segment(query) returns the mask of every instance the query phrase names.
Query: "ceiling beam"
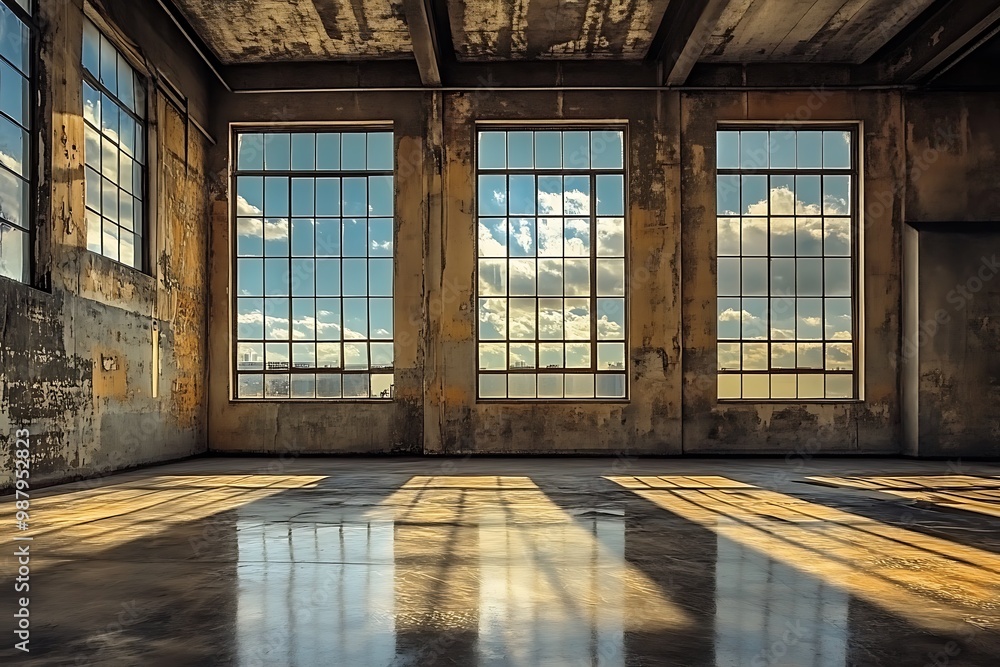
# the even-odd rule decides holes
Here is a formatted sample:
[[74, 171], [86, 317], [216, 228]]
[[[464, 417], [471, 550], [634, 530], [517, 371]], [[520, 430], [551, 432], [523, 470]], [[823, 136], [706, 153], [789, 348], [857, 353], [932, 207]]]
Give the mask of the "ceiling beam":
[[684, 84], [708, 42], [730, 0], [693, 0], [681, 2], [675, 0], [669, 3], [649, 53], [663, 65], [663, 84], [677, 86]]
[[417, 63], [422, 84], [427, 87], [441, 87], [442, 83], [441, 70], [441, 51], [435, 23], [433, 19], [434, 11], [430, 4], [430, 0], [403, 0], [402, 4], [411, 40], [414, 56]]
[[880, 80], [914, 84], [922, 81], [939, 69], [968, 54], [978, 38], [1000, 20], [1000, 4], [994, 0], [972, 2], [952, 0], [941, 7], [911, 32], [901, 43], [897, 44], [881, 58], [877, 56], [868, 63], [876, 69]]

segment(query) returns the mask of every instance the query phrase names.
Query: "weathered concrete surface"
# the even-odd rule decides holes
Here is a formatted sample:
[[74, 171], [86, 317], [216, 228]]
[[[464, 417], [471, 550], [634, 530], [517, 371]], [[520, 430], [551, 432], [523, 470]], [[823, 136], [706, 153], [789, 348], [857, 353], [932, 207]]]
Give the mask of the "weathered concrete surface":
[[[901, 452], [903, 369], [901, 312], [904, 203], [929, 199], [914, 188], [939, 188], [935, 179], [953, 179], [949, 170], [966, 174], [968, 193], [956, 192], [957, 207], [994, 187], [979, 164], [991, 165], [994, 137], [975, 136], [979, 151], [940, 157], [917, 177], [915, 129], [908, 143], [901, 92], [835, 92], [818, 89], [813, 92], [763, 93], [611, 93], [597, 97], [585, 92], [365, 93], [219, 97], [216, 133], [227, 133], [226, 122], [393, 121], [397, 137], [397, 348], [399, 397], [394, 405], [335, 403], [234, 403], [229, 400], [229, 253], [225, 147], [214, 149], [211, 170], [216, 179], [212, 276], [211, 446], [220, 451], [289, 452], [566, 453], [778, 453], [807, 456], [837, 453], [891, 454]], [[627, 122], [629, 127], [630, 402], [618, 404], [485, 403], [476, 401], [476, 321], [474, 267], [474, 122], [483, 119], [498, 121]], [[716, 399], [715, 132], [720, 121], [861, 122], [864, 202], [861, 266], [863, 399], [857, 402], [720, 404]], [[934, 123], [950, 123], [942, 111], [941, 120], [922, 119], [920, 132], [933, 132]], [[988, 206], [969, 215], [987, 218]], [[958, 108], [949, 112], [961, 119], [969, 113]]]
[[[428, 112], [420, 102], [423, 95], [360, 94], [302, 94], [291, 97], [272, 95], [218, 95], [214, 133], [222, 139], [211, 153], [210, 170], [212, 178], [211, 303], [209, 360], [210, 384], [209, 399], [211, 448], [218, 451], [359, 453], [420, 452], [423, 438], [422, 421], [424, 350], [424, 262], [428, 225], [425, 178], [440, 153], [425, 140]], [[391, 121], [395, 136], [396, 164], [394, 313], [395, 327], [395, 400], [391, 402], [230, 402], [230, 303], [231, 250], [228, 163], [230, 122], [294, 122], [336, 121], [366, 124]]]
[[1000, 144], [996, 123], [1000, 105], [995, 94], [953, 94], [941, 95], [914, 95], [906, 97], [907, 181], [906, 220], [917, 228], [908, 230], [907, 272], [909, 295], [904, 323], [903, 356], [908, 369], [904, 392], [909, 394], [903, 419], [906, 428], [905, 453], [916, 456], [995, 456], [1000, 454], [1000, 354], [1000, 239], [995, 226], [1000, 217]]
[[490, 0], [451, 0], [447, 3], [457, 59], [469, 61], [552, 59], [643, 59], [662, 19], [668, 0], [627, 0], [623, 1], [581, 0], [577, 2], [562, 0], [522, 0], [498, 3]]
[[1000, 218], [1000, 138], [996, 120], [1000, 115], [1000, 96], [988, 93], [971, 94], [941, 93], [937, 94], [912, 94], [905, 98], [907, 168], [906, 217], [907, 222], [997, 222]]
[[[899, 421], [898, 360], [900, 329], [900, 231], [905, 184], [901, 100], [896, 93], [843, 93], [818, 90], [811, 92], [776, 94], [764, 93], [685, 94], [682, 103], [682, 165], [683, 275], [680, 288], [683, 295], [684, 453], [751, 451], [759, 453], [888, 453], [898, 451]], [[715, 134], [718, 121], [860, 121], [862, 125], [863, 230], [861, 268], [864, 317], [858, 326], [863, 342], [859, 363], [864, 387], [862, 402], [782, 404], [755, 403], [727, 404], [717, 402], [716, 370], [717, 366], [716, 279], [716, 237]]]
[[[582, 452], [680, 453], [679, 277], [679, 211], [675, 178], [680, 151], [670, 130], [677, 125], [677, 98], [675, 94], [608, 93], [596, 108], [594, 94], [542, 92], [509, 94], [470, 93], [445, 97], [444, 123], [443, 221], [439, 236], [432, 225], [431, 247], [441, 244], [444, 264], [428, 266], [430, 302], [444, 305], [430, 311], [430, 346], [437, 347], [443, 362], [428, 372], [425, 450], [436, 453], [497, 452], [507, 453]], [[628, 273], [632, 297], [629, 304], [630, 401], [626, 404], [477, 403], [475, 243], [473, 153], [476, 119], [518, 122], [535, 119], [597, 123], [604, 121], [628, 122]]]
[[400, 0], [237, 0], [222, 2], [218, 0], [174, 0], [194, 27], [223, 63], [229, 64], [255, 62], [326, 60], [332, 58], [352, 60], [380, 58], [387, 59], [406, 59], [412, 51], [411, 43]]
[[[436, 460], [404, 458], [301, 459], [224, 457], [208, 458], [125, 473], [93, 484], [60, 485], [33, 496], [32, 508], [49, 519], [31, 542], [30, 655], [0, 645], [0, 663], [30, 665], [220, 665], [386, 667], [394, 665], [682, 665], [686, 667], [843, 665], [983, 667], [1000, 663], [1000, 537], [996, 530], [1000, 466], [937, 461], [821, 460], [794, 466], [780, 460], [522, 459]], [[13, 590], [17, 556], [10, 555], [0, 584]], [[0, 522], [13, 524], [14, 498], [0, 498]], [[0, 613], [10, 618], [18, 611], [16, 595], [0, 596]]]
[[[83, 16], [80, 2], [39, 3], [43, 34], [39, 84], [43, 118], [52, 120], [43, 124], [38, 181], [39, 275], [52, 289], [43, 291], [0, 279], [0, 329], [2, 336], [0, 386], [0, 448], [11, 453], [15, 429], [27, 429], [31, 435], [31, 480], [49, 482], [192, 455], [205, 450], [205, 401], [204, 396], [206, 280], [205, 258], [207, 237], [203, 139], [160, 94], [155, 94], [150, 130], [151, 183], [160, 191], [150, 197], [152, 263], [149, 276], [87, 251], [84, 191], [81, 47]], [[145, 41], [140, 51], [156, 65], [168, 52], [173, 60], [162, 65], [164, 71], [180, 70], [195, 78], [201, 72], [195, 58], [161, 29], [159, 38]], [[128, 21], [149, 37], [155, 15], [133, 12]], [[0, 462], [0, 486], [10, 485], [13, 476], [11, 455]], [[192, 96], [192, 107], [204, 108], [205, 94], [198, 85], [182, 89]], [[107, 17], [123, 15], [124, 4], [104, 2]], [[154, 367], [154, 345], [158, 347], [159, 365]], [[153, 396], [155, 376], [159, 394]]]
[[907, 454], [921, 456], [1000, 456], [1000, 293], [1000, 232], [966, 226], [950, 229], [947, 224], [919, 230], [918, 284], [919, 304], [915, 320], [903, 340], [903, 354], [915, 368], [918, 391], [917, 404], [907, 416], [915, 420], [915, 438], [907, 443]]
[[785, 62], [829, 62], [862, 63], [875, 53], [932, 4], [933, 0], [807, 0], [786, 0], [780, 3], [769, 0], [730, 0], [702, 53], [703, 61], [739, 63], [774, 60]]

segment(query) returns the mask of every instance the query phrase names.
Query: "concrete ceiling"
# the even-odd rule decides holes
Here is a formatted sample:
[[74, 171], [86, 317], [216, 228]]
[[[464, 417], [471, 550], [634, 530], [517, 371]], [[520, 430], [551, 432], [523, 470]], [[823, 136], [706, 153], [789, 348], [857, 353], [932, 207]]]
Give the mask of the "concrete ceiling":
[[409, 59], [412, 50], [409, 32], [398, 0], [172, 0], [223, 64], [293, 61], [380, 59]]
[[469, 61], [555, 59], [614, 59], [635, 60], [645, 58], [669, 0], [515, 0], [507, 2], [492, 0], [448, 0], [448, 11], [457, 60]]
[[[638, 72], [654, 62], [665, 85], [682, 85], [699, 65], [703, 80], [714, 81], [714, 71], [724, 78], [738, 65], [752, 68], [821, 63], [849, 74], [849, 80], [883, 83], [921, 82], [964, 58], [1000, 27], [1000, 0], [145, 0], [171, 3], [223, 66], [258, 63], [401, 61], [414, 62], [423, 86], [440, 86], [444, 80], [468, 75], [477, 63], [545, 61], [589, 75], [603, 66], [580, 65], [585, 61], [608, 61], [603, 70], [610, 73], [616, 62], [646, 63], [630, 69]], [[394, 77], [395, 63], [381, 69]], [[409, 64], [399, 66], [399, 71], [414, 71]]]
[[702, 52], [702, 62], [760, 62], [765, 61], [842, 63], [857, 64], [864, 62], [922, 12], [932, 4], [933, 0], [730, 0]]

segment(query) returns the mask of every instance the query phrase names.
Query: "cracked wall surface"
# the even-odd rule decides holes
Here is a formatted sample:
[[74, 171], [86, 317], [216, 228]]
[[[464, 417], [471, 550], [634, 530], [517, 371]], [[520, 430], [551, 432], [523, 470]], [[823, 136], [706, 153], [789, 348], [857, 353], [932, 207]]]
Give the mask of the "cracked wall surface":
[[914, 226], [908, 231], [906, 252], [912, 263], [902, 348], [907, 375], [908, 410], [904, 416], [905, 452], [921, 456], [1000, 456], [1000, 233], [996, 232], [1000, 214], [1000, 142], [995, 123], [1000, 107], [995, 95], [954, 94], [949, 97], [916, 94], [906, 100], [907, 184], [906, 221]]
[[[987, 128], [991, 106], [975, 95], [954, 107], [945, 95], [933, 98], [940, 107], [914, 121], [907, 118], [908, 96], [898, 91], [826, 91], [820, 88], [810, 92], [600, 92], [574, 91], [425, 93], [394, 97], [386, 93], [219, 96], [217, 133], [226, 132], [226, 122], [391, 120], [396, 128], [398, 266], [396, 303], [400, 397], [394, 405], [362, 404], [242, 403], [229, 401], [229, 231], [225, 149], [214, 148], [211, 171], [216, 179], [212, 276], [211, 442], [214, 450], [230, 452], [367, 452], [545, 454], [780, 454], [807, 458], [823, 454], [893, 454], [902, 452], [904, 407], [903, 231], [909, 216], [966, 215], [985, 220], [1000, 214], [995, 182], [995, 131]], [[627, 403], [482, 402], [476, 394], [475, 170], [475, 122], [626, 122], [628, 126], [630, 399]], [[863, 400], [842, 402], [720, 403], [716, 398], [715, 133], [719, 122], [859, 122], [863, 154], [860, 275], [863, 288]], [[913, 168], [926, 148], [924, 135], [951, 136], [943, 130], [969, 116], [967, 108], [982, 107], [969, 131], [917, 175]], [[991, 420], [970, 415], [953, 420], [949, 438], [989, 431]], [[976, 363], [992, 346], [993, 319], [988, 319], [964, 363]], [[975, 404], [981, 413], [996, 412], [996, 392], [982, 394]], [[957, 382], [962, 366], [954, 367], [951, 382]], [[946, 398], [952, 408], [967, 398]]]
[[409, 33], [403, 14], [401, 0], [234, 0], [223, 2], [216, 0], [175, 0], [177, 4], [194, 27], [210, 46], [221, 61], [227, 64], [283, 61], [303, 61], [332, 59], [396, 59], [408, 57], [412, 50]]
[[[39, 22], [44, 33], [38, 85], [42, 116], [39, 166], [37, 174], [37, 219], [40, 289], [0, 279], [0, 447], [10, 453], [15, 429], [28, 429], [32, 446], [31, 476], [35, 484], [98, 475], [137, 465], [189, 456], [206, 450], [205, 379], [207, 208], [204, 159], [207, 142], [162, 93], [151, 92], [150, 134], [150, 208], [153, 263], [150, 274], [135, 271], [87, 250], [84, 192], [81, 43], [84, 14], [81, 2], [39, 3]], [[97, 12], [121, 33], [123, 49], [131, 44], [162, 73], [174, 73], [173, 83], [188, 96], [193, 115], [205, 105], [204, 77], [197, 60], [180, 46], [184, 37], [163, 30], [155, 15], [127, 11], [127, 2], [104, 0]], [[13, 475], [10, 455], [0, 465], [0, 486], [10, 485]]]
[[540, 59], [641, 59], [645, 57], [668, 4], [667, 0], [522, 0], [500, 3], [482, 0], [449, 0], [448, 9], [457, 59], [468, 61], [477, 61], [501, 59], [523, 60]]

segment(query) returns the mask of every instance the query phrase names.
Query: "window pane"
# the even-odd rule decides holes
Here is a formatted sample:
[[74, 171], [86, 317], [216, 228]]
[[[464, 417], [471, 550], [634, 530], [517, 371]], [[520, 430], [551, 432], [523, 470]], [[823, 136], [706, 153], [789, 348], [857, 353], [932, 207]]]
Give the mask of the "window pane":
[[299, 171], [313, 171], [316, 167], [316, 135], [311, 133], [296, 133], [291, 136], [291, 169]]
[[341, 135], [338, 133], [320, 133], [316, 135], [316, 169], [322, 171], [332, 171], [339, 170], [341, 166]]
[[365, 219], [360, 218], [348, 218], [343, 221], [343, 256], [363, 257], [368, 255], [368, 230]]
[[367, 137], [366, 133], [345, 133], [341, 135], [341, 162], [343, 170], [365, 170], [367, 161]]
[[[249, 296], [264, 295], [266, 299], [241, 298], [237, 345], [264, 338], [267, 369], [288, 372], [264, 375], [266, 399], [390, 399], [394, 396], [393, 357], [393, 205], [394, 189], [392, 176], [367, 172], [392, 170], [392, 133], [352, 133], [347, 141], [341, 133], [286, 132], [261, 135], [236, 133], [235, 141], [240, 153], [236, 172], [237, 290]], [[345, 160], [354, 171], [348, 178], [338, 171]], [[314, 373], [315, 369], [344, 369], [348, 374]], [[266, 177], [246, 174], [263, 168], [269, 172]], [[320, 178], [303, 174], [312, 170], [327, 172]], [[254, 150], [264, 155], [259, 161]]]
[[393, 134], [390, 132], [373, 132], [367, 134], [367, 169], [374, 171], [387, 171], [392, 170], [394, 161], [393, 144]]
[[15, 122], [24, 127], [29, 126], [29, 116], [28, 105], [29, 101], [28, 80], [19, 72], [5, 62], [0, 59], [0, 110], [12, 118]]
[[[87, 247], [125, 265], [140, 268], [143, 263], [142, 237], [146, 236], [143, 198], [144, 194], [143, 172], [145, 129], [134, 119], [145, 99], [144, 85], [122, 53], [89, 21], [84, 21], [82, 58], [84, 69], [82, 110], [85, 126], [84, 160], [87, 164], [85, 201], [88, 209], [101, 215], [100, 221], [88, 221], [88, 236]], [[239, 254], [250, 254], [254, 249], [238, 239]], [[248, 209], [236, 213], [249, 218], [256, 212]], [[252, 225], [248, 220], [237, 224], [238, 231]], [[90, 237], [96, 236], [100, 228], [99, 241]]]
[[[534, 215], [536, 211], [536, 178], [530, 175], [512, 175], [508, 178], [509, 190], [509, 198], [507, 209], [510, 215], [529, 216]], [[542, 193], [538, 192], [537, 196], [540, 206], [543, 201]], [[539, 183], [546, 182], [552, 179], [538, 179]]]
[[[730, 172], [717, 174], [716, 264], [719, 398], [751, 400], [853, 398], [855, 378], [854, 347], [853, 285], [856, 268], [853, 253], [857, 203], [853, 199], [855, 133], [851, 130], [826, 129], [804, 130], [776, 126], [773, 130], [726, 128], [717, 132], [717, 169]], [[812, 372], [796, 375], [786, 372], [798, 369]]]
[[506, 132], [480, 132], [479, 137], [479, 150], [478, 157], [480, 169], [502, 169], [506, 167]]
[[503, 343], [481, 343], [479, 346], [479, 366], [480, 370], [503, 370], [507, 369], [507, 345]]
[[740, 133], [740, 167], [747, 169], [766, 169], [769, 165], [769, 139], [767, 131], [744, 131]]
[[[625, 397], [625, 343], [608, 342], [596, 347], [594, 341], [625, 341], [625, 197], [623, 135], [622, 131], [550, 130], [492, 130], [479, 132], [477, 249], [480, 398], [528, 399], [533, 398], [621, 398]], [[530, 371], [570, 369], [570, 374], [534, 373]]]
[[507, 390], [506, 385], [507, 376], [498, 374], [490, 374], [488, 375], [480, 375], [480, 385], [479, 394], [481, 398], [506, 398], [506, 394]]
[[269, 171], [276, 170], [288, 170], [290, 167], [291, 152], [290, 141], [290, 135], [287, 133], [269, 133], [264, 135], [264, 168]]
[[316, 392], [317, 398], [335, 399], [342, 397], [341, 379], [341, 375], [337, 374], [317, 374], [316, 379]]
[[0, 275], [19, 281], [27, 281], [28, 257], [28, 233], [5, 223], [0, 223]]
[[508, 253], [507, 240], [507, 220], [503, 218], [480, 218], [478, 224], [478, 256], [483, 257], [506, 257]]
[[535, 167], [541, 169], [559, 169], [562, 165], [562, 159], [561, 132], [555, 131], [535, 132]]
[[623, 218], [598, 218], [597, 223], [597, 252], [598, 256], [616, 256], [621, 257], [625, 255], [625, 226]]
[[530, 374], [513, 374], [508, 377], [508, 394], [509, 398], [536, 398], [536, 383], [535, 376]]
[[507, 185], [505, 176], [483, 175], [479, 177], [478, 199], [479, 203], [479, 214], [489, 216], [507, 216]]
[[[0, 210], [0, 218], [4, 221], [25, 229], [29, 227], [27, 190], [28, 190], [26, 182], [5, 169], [0, 168], [0, 202], [2, 202], [2, 210]], [[88, 170], [88, 191], [92, 182], [96, 184], [100, 178]], [[100, 200], [98, 195], [97, 207], [100, 208]]]
[[256, 399], [263, 398], [264, 394], [264, 379], [262, 375], [248, 374], [240, 374], [238, 377], [238, 385], [236, 395], [238, 398], [251, 399]]
[[591, 152], [593, 169], [624, 169], [624, 158], [623, 141], [624, 135], [622, 131], [609, 129], [591, 131]]
[[343, 368], [341, 349], [341, 345], [338, 343], [317, 343], [317, 364], [319, 368], [330, 369]]
[[734, 169], [739, 168], [739, 141], [740, 133], [731, 131], [720, 131], [717, 135], [717, 169]]
[[589, 133], [585, 131], [565, 131], [562, 136], [563, 150], [563, 166], [568, 169], [588, 169], [590, 166], [590, 150]]

